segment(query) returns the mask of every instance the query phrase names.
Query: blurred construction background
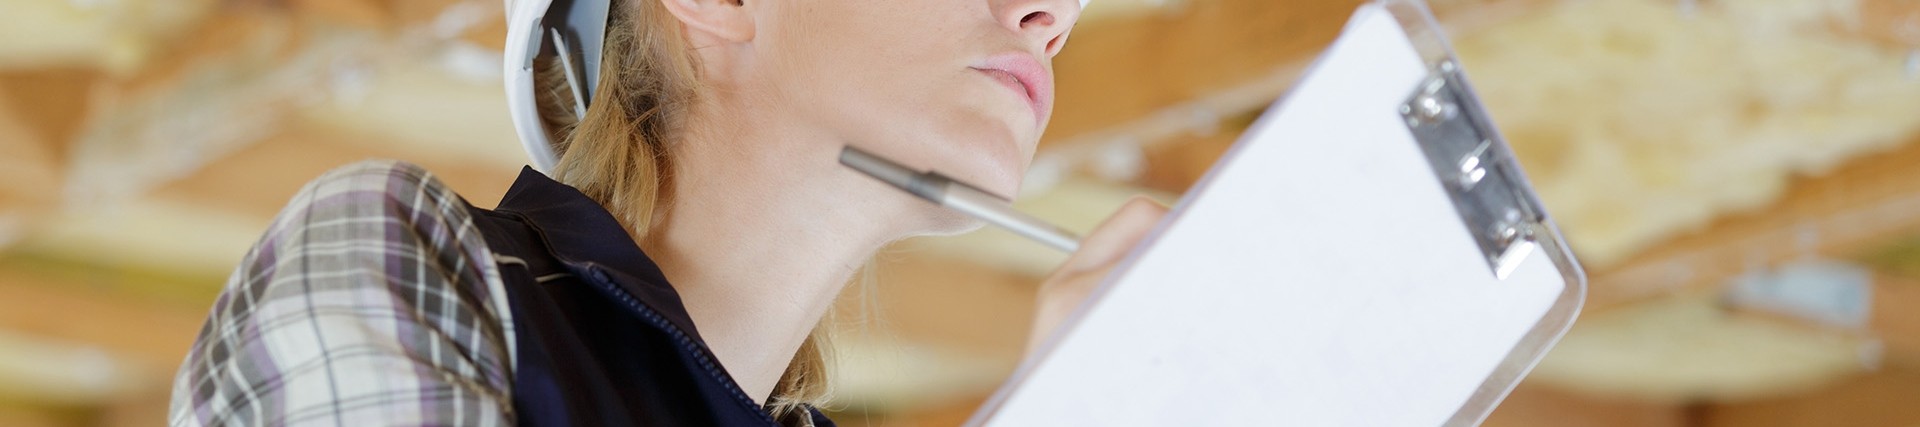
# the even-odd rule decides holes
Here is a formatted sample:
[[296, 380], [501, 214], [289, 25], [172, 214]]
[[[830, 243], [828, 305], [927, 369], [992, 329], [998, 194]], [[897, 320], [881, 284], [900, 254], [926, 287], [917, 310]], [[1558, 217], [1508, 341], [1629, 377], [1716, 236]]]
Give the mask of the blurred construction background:
[[[1920, 426], [1920, 0], [1437, 0], [1433, 6], [1503, 131], [1591, 274], [1590, 301], [1570, 334], [1487, 422], [1499, 426]], [[523, 161], [504, 107], [499, 67], [504, 31], [499, 0], [7, 0], [0, 7], [0, 426], [154, 425], [163, 423], [170, 377], [231, 268], [295, 189], [326, 169], [364, 158], [400, 158], [427, 166], [478, 206], [493, 206]], [[1034, 168], [1023, 208], [1084, 231], [1132, 193], [1177, 199], [1335, 36], [1356, 0], [1097, 0], [1058, 59], [1059, 107]], [[1035, 283], [1060, 257], [1037, 245], [988, 231], [959, 237], [908, 241], [881, 257], [875, 286], [847, 297], [838, 415], [841, 425], [956, 425], [1013, 370], [1025, 338]]]

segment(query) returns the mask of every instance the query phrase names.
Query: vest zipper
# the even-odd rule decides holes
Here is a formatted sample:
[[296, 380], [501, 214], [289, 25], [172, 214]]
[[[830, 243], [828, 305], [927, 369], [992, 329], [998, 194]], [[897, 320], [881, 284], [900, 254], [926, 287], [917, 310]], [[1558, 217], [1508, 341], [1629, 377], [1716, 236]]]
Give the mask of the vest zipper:
[[733, 379], [721, 370], [709, 350], [695, 342], [681, 329], [667, 321], [660, 314], [638, 301], [609, 278], [599, 265], [589, 262], [587, 265], [593, 276], [592, 282], [613, 295], [630, 308], [640, 313], [642, 317], [654, 326], [665, 330], [677, 340], [684, 349], [693, 353], [704, 370], [746, 409], [758, 415], [760, 419], [774, 426], [782, 426], [739, 388]]

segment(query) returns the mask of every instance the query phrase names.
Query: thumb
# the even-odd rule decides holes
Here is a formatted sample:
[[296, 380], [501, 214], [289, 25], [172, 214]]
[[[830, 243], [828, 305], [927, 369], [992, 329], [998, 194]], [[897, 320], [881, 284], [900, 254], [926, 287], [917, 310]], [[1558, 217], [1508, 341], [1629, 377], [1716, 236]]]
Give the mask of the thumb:
[[1168, 212], [1168, 208], [1144, 196], [1134, 196], [1112, 215], [1105, 220], [1083, 239], [1078, 250], [1069, 257], [1062, 269], [1064, 273], [1073, 274], [1105, 268], [1129, 252], [1158, 222]]

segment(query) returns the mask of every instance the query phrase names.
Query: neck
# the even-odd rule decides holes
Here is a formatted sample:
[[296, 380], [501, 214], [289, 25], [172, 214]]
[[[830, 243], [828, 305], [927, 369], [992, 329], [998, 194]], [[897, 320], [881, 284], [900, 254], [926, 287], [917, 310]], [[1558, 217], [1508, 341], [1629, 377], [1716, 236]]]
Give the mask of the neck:
[[664, 216], [642, 243], [648, 255], [659, 265], [679, 295], [710, 349], [748, 395], [764, 404], [798, 350], [855, 272], [886, 244], [913, 233], [910, 224], [901, 225], [914, 199], [872, 198], [879, 184], [836, 166], [837, 152], [818, 153], [825, 141], [795, 141], [805, 132], [764, 124], [727, 129], [697, 126], [674, 145], [672, 193]]

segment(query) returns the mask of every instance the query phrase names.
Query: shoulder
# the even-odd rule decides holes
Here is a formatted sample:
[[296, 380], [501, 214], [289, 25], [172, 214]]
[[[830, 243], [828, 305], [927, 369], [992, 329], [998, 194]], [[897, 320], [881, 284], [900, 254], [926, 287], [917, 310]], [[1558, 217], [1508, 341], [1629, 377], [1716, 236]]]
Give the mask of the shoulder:
[[[409, 163], [390, 160], [369, 160], [346, 165], [324, 173], [297, 192], [236, 271], [230, 287], [253, 287], [252, 296], [310, 298], [310, 293], [335, 291], [402, 297], [442, 291], [463, 296], [497, 294], [499, 278], [491, 250], [475, 223], [469, 205], [425, 168]], [[388, 302], [411, 306], [425, 302], [408, 300]], [[472, 301], [477, 307], [487, 307], [491, 301]], [[297, 281], [305, 286], [274, 286]]]
[[388, 215], [462, 217], [467, 216], [467, 204], [452, 190], [430, 172], [415, 164], [392, 160], [365, 160], [333, 169], [306, 184], [292, 199], [276, 221], [276, 226], [314, 216], [329, 218], [374, 215]]
[[391, 160], [365, 160], [333, 169], [306, 184], [277, 216], [258, 244], [256, 250], [272, 251], [322, 248], [327, 251], [381, 252], [414, 255], [416, 262], [448, 262], [464, 269], [483, 268], [491, 264], [462, 261], [491, 260], [485, 240], [474, 224], [470, 205], [426, 169], [414, 164]]
[[422, 167], [404, 162], [379, 160], [353, 163], [322, 174], [297, 193], [232, 274], [175, 379], [173, 425], [279, 423], [302, 417], [365, 422], [433, 423], [451, 407], [510, 418], [509, 385], [513, 354], [513, 329], [504, 289], [491, 253], [473, 221], [469, 205]]
[[[443, 280], [470, 287], [488, 279], [497, 280], [487, 242], [474, 223], [470, 205], [427, 170], [415, 164], [391, 160], [366, 160], [335, 168], [311, 181], [292, 197], [248, 255], [235, 275], [259, 278], [298, 277], [301, 281], [332, 280], [330, 273], [359, 286], [410, 287], [440, 285]], [[438, 277], [415, 276], [408, 280], [392, 280], [391, 276], [422, 268], [432, 270]], [[270, 280], [236, 284], [265, 285]], [[298, 267], [284, 272], [282, 267]]]

